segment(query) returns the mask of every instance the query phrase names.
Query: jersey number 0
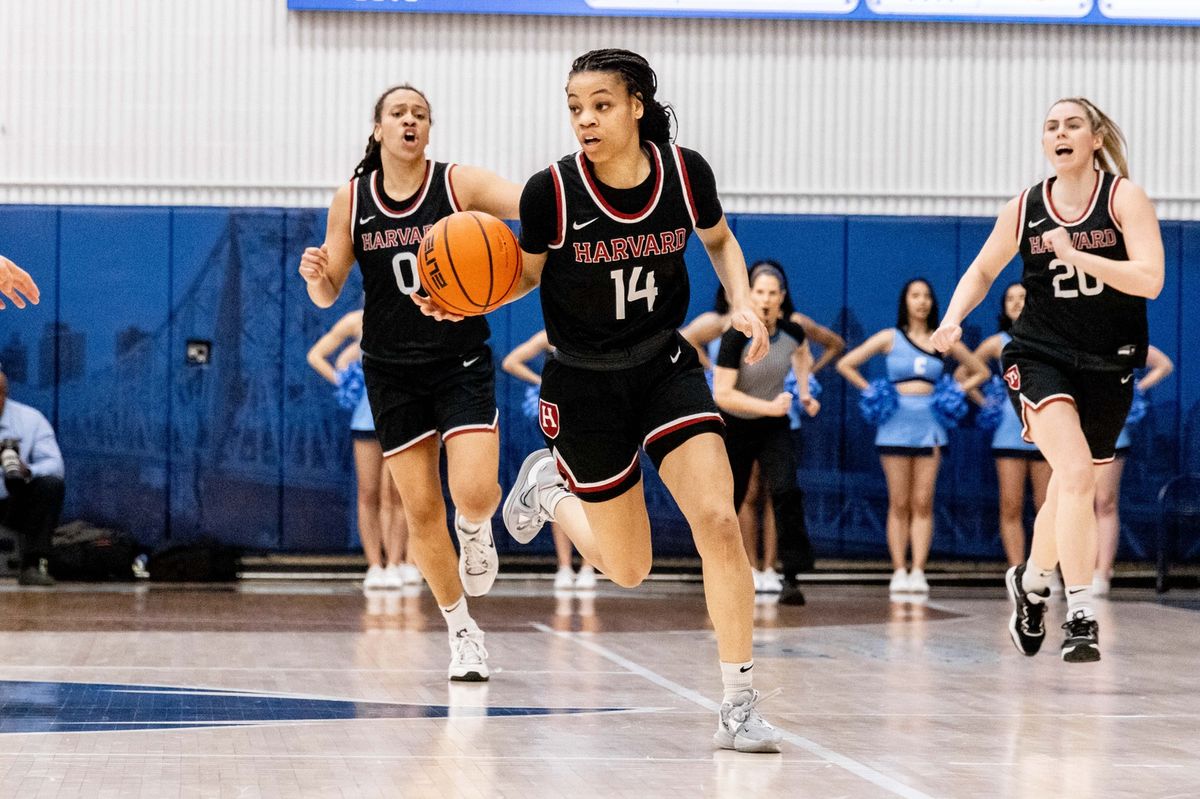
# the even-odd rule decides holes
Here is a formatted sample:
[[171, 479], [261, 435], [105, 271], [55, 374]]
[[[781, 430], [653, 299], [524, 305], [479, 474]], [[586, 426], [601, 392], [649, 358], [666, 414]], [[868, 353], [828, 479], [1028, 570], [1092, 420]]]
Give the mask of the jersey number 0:
[[420, 286], [416, 257], [413, 253], [405, 252], [398, 252], [392, 260], [392, 266], [397, 285], [402, 294], [411, 295], [415, 293]]

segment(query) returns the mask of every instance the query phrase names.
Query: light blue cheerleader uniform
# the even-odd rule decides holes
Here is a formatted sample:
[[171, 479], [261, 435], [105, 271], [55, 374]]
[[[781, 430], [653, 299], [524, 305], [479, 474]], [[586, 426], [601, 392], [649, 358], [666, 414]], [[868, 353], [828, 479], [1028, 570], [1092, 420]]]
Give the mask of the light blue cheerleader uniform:
[[[875, 439], [876, 446], [880, 453], [910, 456], [932, 455], [935, 447], [944, 446], [948, 440], [947, 431], [934, 416], [932, 395], [912, 395], [898, 394], [896, 412], [878, 427]], [[893, 385], [918, 379], [936, 386], [944, 371], [942, 356], [916, 346], [898, 327], [894, 332], [894, 343], [886, 358], [887, 378]]]

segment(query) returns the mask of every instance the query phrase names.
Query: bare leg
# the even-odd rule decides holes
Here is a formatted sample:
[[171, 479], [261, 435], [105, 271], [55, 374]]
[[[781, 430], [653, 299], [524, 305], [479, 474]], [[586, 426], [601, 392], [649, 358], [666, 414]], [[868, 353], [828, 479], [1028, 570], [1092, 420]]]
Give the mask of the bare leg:
[[1025, 562], [1026, 533], [1023, 522], [1023, 514], [1026, 474], [1029, 469], [1030, 461], [1019, 458], [1004, 457], [995, 459], [999, 488], [999, 523], [1001, 540], [1009, 567]]
[[450, 496], [460, 517], [474, 523], [481, 523], [489, 521], [500, 503], [501, 491], [498, 481], [499, 447], [499, 435], [494, 431], [466, 433], [450, 437], [445, 443], [447, 462], [447, 473]]
[[1047, 498], [1049, 483], [1052, 473], [1049, 463], [1044, 460], [1031, 460], [1029, 466], [1030, 482], [1032, 487], [1035, 512], [1041, 509]]
[[933, 535], [933, 505], [937, 475], [940, 464], [940, 449], [935, 448], [933, 455], [914, 458], [912, 467], [911, 502], [912, 513], [910, 530], [912, 546], [912, 563], [914, 571], [923, 571], [927, 562]]
[[1119, 457], [1113, 462], [1096, 466], [1096, 490], [1095, 505], [1098, 539], [1098, 554], [1096, 571], [1106, 580], [1111, 578], [1116, 554], [1119, 543], [1120, 526], [1119, 513], [1119, 495], [1124, 463], [1124, 458]]
[[763, 503], [761, 532], [763, 548], [763, 570], [774, 569], [778, 560], [778, 536], [775, 516], [772, 501]]
[[911, 491], [913, 464], [913, 458], [896, 455], [881, 455], [880, 459], [887, 483], [888, 493], [887, 542], [894, 570], [904, 570], [907, 566], [907, 553], [911, 531]]
[[378, 442], [371, 439], [357, 439], [353, 440], [353, 451], [356, 471], [358, 524], [361, 543], [369, 566], [381, 566], [384, 561], [380, 512], [380, 475], [382, 468], [382, 453]]
[[387, 469], [382, 467], [381, 461], [380, 480], [380, 490], [381, 502], [380, 511], [384, 550], [388, 566], [397, 566], [407, 562], [407, 523], [399, 493]]
[[572, 555], [573, 553], [571, 541], [566, 534], [557, 523], [552, 523], [551, 528], [557, 560], [557, 565], [559, 569], [572, 569]]
[[759, 569], [759, 552], [758, 547], [760, 528], [760, 521], [764, 508], [761, 475], [761, 469], [756, 461], [751, 469], [746, 495], [738, 511], [739, 525], [749, 561], [754, 569]]
[[446, 507], [443, 499], [439, 471], [439, 443], [435, 437], [431, 437], [385, 459], [399, 491], [408, 523], [409, 537], [409, 555], [420, 570], [440, 607], [455, 605], [464, 594], [458, 572], [458, 558], [446, 528]]

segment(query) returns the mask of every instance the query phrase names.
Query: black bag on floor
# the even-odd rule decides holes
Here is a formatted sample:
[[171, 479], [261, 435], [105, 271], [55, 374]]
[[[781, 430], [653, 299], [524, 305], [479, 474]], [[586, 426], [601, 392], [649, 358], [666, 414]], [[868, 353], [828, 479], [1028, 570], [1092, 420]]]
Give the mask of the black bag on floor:
[[210, 541], [175, 545], [152, 554], [146, 567], [152, 582], [229, 582], [237, 580], [241, 554], [241, 549]]
[[94, 526], [84, 521], [74, 521], [58, 527], [52, 536], [52, 553], [50, 559], [50, 571], [56, 579], [71, 581], [128, 581], [134, 579], [132, 564], [140, 549], [135, 539], [123, 532]]

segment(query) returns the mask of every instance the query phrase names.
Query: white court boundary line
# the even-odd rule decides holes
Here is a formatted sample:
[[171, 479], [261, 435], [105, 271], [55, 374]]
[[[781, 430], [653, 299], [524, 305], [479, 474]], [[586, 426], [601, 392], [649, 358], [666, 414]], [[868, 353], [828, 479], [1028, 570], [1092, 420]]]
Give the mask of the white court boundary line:
[[[780, 733], [784, 739], [825, 761], [841, 768], [864, 780], [905, 799], [933, 799], [926, 794], [849, 757], [836, 752], [808, 739], [780, 728]], [[590, 650], [657, 685], [691, 702], [715, 713], [719, 713], [720, 705], [708, 698], [622, 656], [602, 645], [573, 633], [557, 631], [542, 623], [532, 623], [532, 627], [542, 632], [572, 641]]]

